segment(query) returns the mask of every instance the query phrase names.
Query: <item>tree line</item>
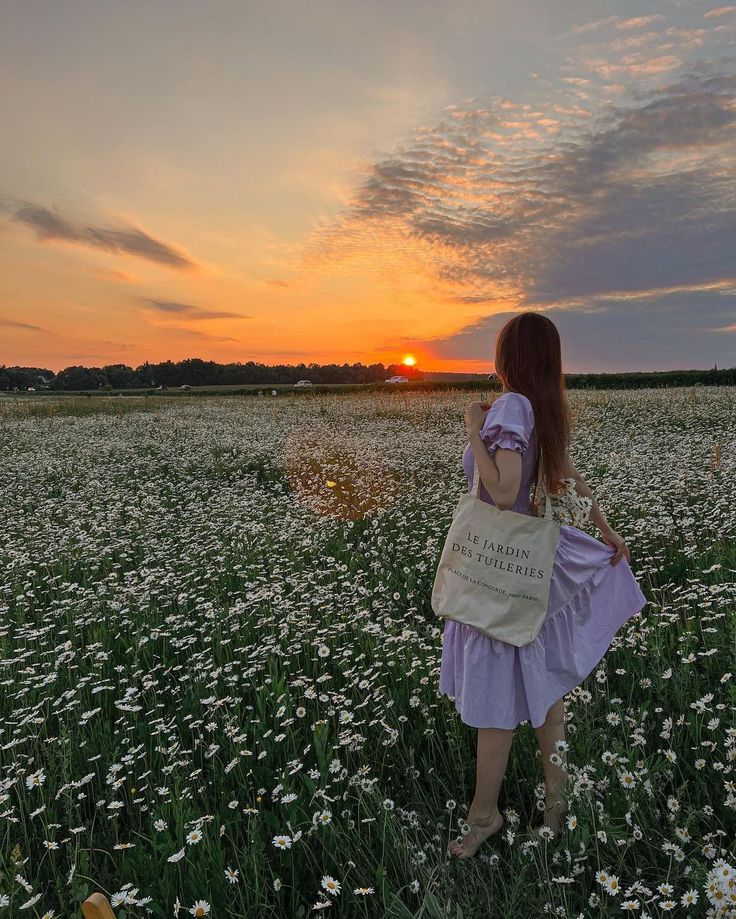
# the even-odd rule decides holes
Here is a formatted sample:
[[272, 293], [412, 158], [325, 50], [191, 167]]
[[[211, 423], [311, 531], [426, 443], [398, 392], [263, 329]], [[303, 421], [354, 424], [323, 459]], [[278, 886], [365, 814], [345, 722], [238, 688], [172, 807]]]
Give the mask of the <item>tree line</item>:
[[222, 364], [197, 358], [190, 358], [177, 362], [146, 363], [134, 368], [124, 364], [114, 364], [98, 367], [70, 366], [56, 373], [44, 368], [0, 366], [0, 390], [25, 390], [29, 388], [68, 391], [111, 389], [126, 389], [188, 386], [199, 386], [292, 384], [302, 379], [308, 379], [313, 383], [367, 383], [382, 382], [390, 376], [402, 374], [412, 380], [422, 379], [422, 373], [416, 369], [394, 364], [386, 366], [381, 363], [366, 365], [360, 363], [348, 364], [322, 364], [270, 365], [254, 362]]
[[[426, 381], [430, 384], [473, 388], [485, 382], [481, 374], [477, 380], [455, 383], [446, 380], [443, 374], [424, 373], [416, 368], [395, 364], [322, 364], [270, 365], [254, 362], [221, 364], [196, 358], [190, 358], [177, 362], [145, 363], [135, 368], [122, 364], [114, 364], [98, 367], [70, 366], [56, 373], [46, 368], [0, 366], [0, 391], [25, 391], [29, 388], [60, 391], [76, 391], [175, 388], [183, 385], [198, 386], [293, 384], [301, 379], [308, 379], [315, 384], [356, 384], [379, 383], [394, 375], [406, 376], [410, 381]], [[637, 372], [565, 374], [567, 388], [641, 388], [696, 385], [736, 385], [736, 367], [728, 369], [684, 370]], [[501, 388], [497, 380], [489, 381], [488, 388]]]

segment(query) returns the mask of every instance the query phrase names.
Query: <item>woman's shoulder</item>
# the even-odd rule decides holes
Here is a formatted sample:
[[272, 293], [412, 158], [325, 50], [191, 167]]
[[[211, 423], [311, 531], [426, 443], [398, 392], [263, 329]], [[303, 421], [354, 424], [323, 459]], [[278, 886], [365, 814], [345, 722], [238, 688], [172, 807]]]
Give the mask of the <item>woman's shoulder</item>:
[[508, 390], [497, 397], [496, 402], [503, 400], [510, 402], [520, 401], [522, 403], [528, 404], [531, 408], [531, 403], [527, 396], [519, 392]]
[[496, 398], [487, 413], [484, 424], [481, 430], [481, 436], [502, 430], [518, 432], [528, 438], [534, 425], [534, 416], [531, 402], [527, 397], [520, 393], [509, 391]]
[[516, 413], [520, 414], [528, 418], [533, 419], [533, 408], [531, 402], [527, 396], [515, 391], [508, 391], [499, 395], [490, 408], [500, 411]]

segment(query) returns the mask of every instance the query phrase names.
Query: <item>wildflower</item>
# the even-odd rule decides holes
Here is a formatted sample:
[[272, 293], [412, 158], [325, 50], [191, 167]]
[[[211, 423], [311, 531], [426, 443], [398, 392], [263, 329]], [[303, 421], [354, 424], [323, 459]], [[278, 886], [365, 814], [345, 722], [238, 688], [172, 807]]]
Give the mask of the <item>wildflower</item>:
[[35, 787], [39, 787], [45, 783], [46, 777], [44, 770], [39, 770], [28, 776], [27, 776], [25, 781], [28, 789], [30, 790]]
[[274, 891], [278, 892], [282, 887], [282, 882], [280, 878], [275, 878], [273, 882], [273, 887]]
[[292, 842], [291, 838], [287, 835], [278, 835], [273, 837], [272, 844], [277, 848], [284, 849], [291, 848]]
[[183, 846], [178, 852], [168, 857], [166, 861], [174, 863], [177, 862], [183, 858], [185, 853], [185, 849]]
[[239, 869], [234, 869], [229, 867], [225, 869], [225, 876], [227, 881], [232, 885], [239, 883]]
[[603, 889], [611, 896], [615, 896], [619, 894], [620, 890], [619, 878], [614, 875], [608, 875], [603, 885]]
[[374, 893], [374, 887], [358, 887], [353, 890], [354, 895], [360, 895], [364, 896], [369, 895]]
[[323, 876], [321, 883], [322, 888], [324, 889], [333, 896], [337, 896], [340, 892], [341, 889], [340, 882], [329, 876]]
[[198, 900], [189, 910], [190, 914], [196, 917], [202, 917], [208, 915], [210, 912], [210, 904], [203, 900]]
[[187, 844], [192, 845], [198, 844], [202, 840], [203, 836], [202, 832], [198, 829], [194, 829], [187, 834], [186, 839]]
[[694, 905], [698, 902], [699, 896], [699, 892], [693, 888], [693, 889], [686, 891], [682, 896], [680, 900], [681, 905], [685, 906], [689, 906]]

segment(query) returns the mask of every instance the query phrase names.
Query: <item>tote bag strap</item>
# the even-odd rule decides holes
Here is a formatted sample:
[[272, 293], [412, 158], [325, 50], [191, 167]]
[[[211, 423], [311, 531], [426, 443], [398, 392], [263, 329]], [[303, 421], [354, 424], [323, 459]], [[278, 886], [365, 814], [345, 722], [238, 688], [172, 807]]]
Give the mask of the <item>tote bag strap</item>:
[[[471, 493], [477, 498], [479, 498], [480, 481], [480, 475], [478, 466], [474, 457], [473, 466], [473, 479], [471, 489]], [[542, 449], [540, 444], [538, 452], [537, 475], [534, 488], [534, 501], [536, 501], [537, 489], [541, 481], [542, 461]], [[549, 495], [545, 488], [545, 510], [544, 517], [552, 519], [553, 515], [553, 511]]]

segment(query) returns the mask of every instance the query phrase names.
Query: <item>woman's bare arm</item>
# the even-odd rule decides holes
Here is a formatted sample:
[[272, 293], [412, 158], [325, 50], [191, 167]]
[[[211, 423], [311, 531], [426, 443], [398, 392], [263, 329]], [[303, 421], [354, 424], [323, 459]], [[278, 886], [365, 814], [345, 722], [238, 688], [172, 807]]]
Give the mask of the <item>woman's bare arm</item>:
[[482, 483], [498, 508], [504, 510], [510, 508], [516, 500], [521, 484], [522, 461], [521, 454], [517, 451], [500, 448], [491, 456], [485, 442], [481, 439], [479, 430], [469, 430], [469, 437], [473, 455], [477, 464]]

